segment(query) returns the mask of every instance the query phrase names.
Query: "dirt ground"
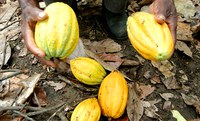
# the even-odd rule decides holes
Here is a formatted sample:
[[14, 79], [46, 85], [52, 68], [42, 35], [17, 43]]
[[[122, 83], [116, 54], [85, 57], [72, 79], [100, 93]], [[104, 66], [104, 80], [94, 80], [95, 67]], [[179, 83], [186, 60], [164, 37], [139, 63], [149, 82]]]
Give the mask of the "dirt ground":
[[[140, 99], [145, 102], [155, 102], [154, 108], [144, 107], [144, 113], [142, 113], [141, 121], [175, 121], [176, 119], [172, 117], [171, 109], [177, 109], [187, 120], [198, 119], [200, 115], [200, 96], [200, 49], [196, 48], [198, 41], [197, 37], [194, 42], [188, 41], [183, 41], [190, 49], [192, 53], [192, 58], [187, 55], [180, 50], [176, 49], [172, 57], [168, 62], [172, 64], [173, 70], [169, 70], [175, 72], [173, 78], [166, 79], [162, 71], [151, 63], [153, 62], [146, 60], [142, 60], [137, 56], [138, 54], [131, 45], [128, 39], [123, 41], [114, 40], [123, 47], [121, 51], [119, 51], [123, 54], [123, 58], [130, 59], [139, 63], [133, 66], [130, 65], [126, 66], [120, 65], [119, 70], [127, 75], [131, 80], [126, 79], [130, 85], [132, 84], [136, 85], [137, 83], [141, 88], [141, 85], [148, 85], [155, 88], [152, 92]], [[58, 104], [62, 102], [66, 102], [69, 107], [69, 110], [65, 112], [65, 116], [69, 118], [75, 106], [82, 100], [89, 97], [97, 97], [98, 90], [92, 91], [88, 91], [77, 88], [72, 85], [68, 84], [63, 88], [57, 91], [55, 91], [54, 87], [46, 83], [52, 81], [56, 83], [64, 81], [57, 77], [61, 75], [67, 78], [74, 78], [66, 72], [61, 72], [55, 69], [49, 68], [48, 69], [41, 65], [29, 51], [25, 56], [19, 57], [20, 49], [17, 48], [24, 48], [24, 44], [21, 40], [21, 33], [19, 36], [15, 41], [9, 41], [12, 51], [12, 55], [7, 64], [1, 69], [19, 69], [21, 70], [28, 69], [26, 75], [30, 76], [36, 73], [43, 73], [41, 78], [37, 85], [38, 88], [42, 89], [46, 92], [47, 98], [47, 103], [46, 107], [50, 107]], [[88, 39], [92, 41], [100, 41], [104, 39], [110, 38], [104, 26], [102, 18], [100, 13], [101, 9], [97, 8], [91, 8], [89, 11], [87, 15], [82, 15], [78, 16], [79, 23], [80, 29], [80, 37], [84, 39]], [[44, 121], [48, 119], [56, 110], [52, 110], [44, 113], [37, 115], [31, 117], [37, 121]], [[197, 97], [198, 101], [194, 104], [189, 103], [193, 98], [188, 99], [188, 100], [184, 98], [183, 94], [189, 96], [193, 96]], [[168, 100], [164, 99], [160, 94], [169, 94], [169, 93], [174, 95]], [[50, 120], [55, 121], [60, 120], [61, 117], [55, 116]], [[124, 116], [123, 120], [125, 120], [130, 112], [126, 110]], [[27, 101], [30, 105], [34, 106], [31, 101], [31, 96]], [[140, 109], [134, 109], [133, 113], [138, 113], [136, 111], [140, 112]], [[158, 82], [152, 81], [154, 77], [158, 78]], [[106, 119], [103, 115], [100, 121], [105, 121]], [[89, 87], [93, 89], [98, 89], [98, 86]], [[184, 76], [188, 79], [182, 78]], [[174, 78], [176, 79], [174, 84]], [[171, 80], [171, 84], [169, 80]], [[82, 85], [81, 83], [78, 84]]]

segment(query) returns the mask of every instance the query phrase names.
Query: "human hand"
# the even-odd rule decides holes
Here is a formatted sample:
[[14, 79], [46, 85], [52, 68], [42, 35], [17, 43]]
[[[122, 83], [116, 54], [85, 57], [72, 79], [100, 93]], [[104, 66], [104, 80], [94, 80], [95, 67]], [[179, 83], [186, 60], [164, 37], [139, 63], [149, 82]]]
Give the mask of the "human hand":
[[52, 66], [52, 67], [56, 67], [56, 65], [53, 61], [47, 60], [45, 58], [45, 53], [40, 49], [39, 49], [35, 43], [34, 39], [34, 35], [35, 25], [37, 21], [41, 21], [46, 19], [48, 16], [45, 12], [40, 9], [35, 5], [30, 3], [26, 6], [22, 8], [22, 36], [24, 40], [28, 50], [32, 52], [36, 57], [39, 60], [45, 65]]
[[176, 7], [175, 9], [174, 1], [172, 0], [153, 0], [155, 1], [151, 4], [149, 9], [150, 13], [154, 14], [155, 16], [155, 20], [159, 23], [161, 24], [165, 22], [167, 23], [172, 35], [174, 42], [176, 42], [176, 37], [177, 21], [178, 21]]

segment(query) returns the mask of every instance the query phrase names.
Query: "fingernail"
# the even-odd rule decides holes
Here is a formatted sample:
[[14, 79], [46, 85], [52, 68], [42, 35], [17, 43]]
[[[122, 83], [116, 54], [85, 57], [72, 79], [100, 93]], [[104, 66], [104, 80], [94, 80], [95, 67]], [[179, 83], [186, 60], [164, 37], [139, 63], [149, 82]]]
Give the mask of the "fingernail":
[[158, 15], [158, 17], [157, 15], [158, 19], [163, 20], [165, 21], [166, 19], [164, 15]]
[[40, 12], [39, 15], [40, 18], [42, 18], [46, 15], [45, 14], [44, 12]]

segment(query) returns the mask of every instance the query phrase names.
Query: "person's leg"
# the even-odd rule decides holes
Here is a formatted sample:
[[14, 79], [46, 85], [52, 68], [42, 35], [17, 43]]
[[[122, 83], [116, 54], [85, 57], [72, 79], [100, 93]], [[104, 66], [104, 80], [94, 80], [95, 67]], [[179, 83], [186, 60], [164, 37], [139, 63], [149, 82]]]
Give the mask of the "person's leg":
[[103, 3], [104, 7], [111, 12], [116, 13], [121, 13], [125, 12], [125, 10], [127, 6], [126, 7], [127, 3], [127, 0], [104, 0]]
[[103, 0], [103, 6], [104, 10], [103, 10], [105, 17], [107, 27], [114, 38], [121, 40], [126, 39], [127, 39], [127, 35], [126, 22], [128, 17], [125, 11], [125, 10], [127, 6], [127, 0]]

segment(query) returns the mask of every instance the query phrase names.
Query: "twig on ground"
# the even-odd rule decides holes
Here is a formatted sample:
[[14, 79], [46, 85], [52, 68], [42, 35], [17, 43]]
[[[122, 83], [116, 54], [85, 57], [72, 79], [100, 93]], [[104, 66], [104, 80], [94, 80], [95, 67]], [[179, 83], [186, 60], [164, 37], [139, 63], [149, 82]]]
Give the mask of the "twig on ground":
[[57, 115], [61, 120], [62, 121], [69, 121], [69, 120], [65, 115], [63, 111], [59, 112]]
[[13, 17], [15, 13], [19, 7], [16, 7], [12, 14], [6, 23], [7, 26], [9, 22]]
[[0, 73], [7, 72], [14, 72], [12, 73], [7, 75], [2, 77], [1, 79], [0, 77], [0, 81], [3, 81], [4, 80], [12, 77], [20, 74], [24, 72], [25, 71], [19, 70], [14, 70], [16, 69], [12, 70], [1, 70]]
[[62, 106], [55, 112], [49, 117], [47, 121], [50, 121], [54, 116], [58, 114], [58, 112], [59, 112], [67, 105], [65, 104]]
[[3, 46], [3, 50], [2, 59], [2, 65], [0, 65], [0, 70], [2, 68], [5, 62], [6, 49], [7, 42], [6, 42], [1, 46]]
[[44, 110], [44, 108], [37, 107], [25, 106], [16, 106], [4, 107], [0, 106], [0, 113], [1, 111], [12, 110], [21, 110], [26, 109], [31, 111], [35, 111]]
[[22, 20], [17, 20], [15, 21], [14, 21], [11, 23], [7, 25], [0, 29], [0, 31], [1, 31], [12, 25], [17, 22], [20, 22]]
[[61, 103], [55, 106], [47, 108], [45, 108], [42, 110], [41, 110], [34, 112], [27, 113], [27, 116], [32, 116], [37, 115], [50, 111], [58, 108], [64, 105], [66, 103], [62, 102], [64, 103]]
[[21, 116], [22, 116], [27, 119], [31, 121], [36, 121], [34, 119], [29, 117], [25, 114], [15, 110], [13, 112], [20, 115]]
[[[20, 35], [21, 31], [17, 32], [13, 35], [6, 40], [9, 41], [13, 38], [18, 35]], [[17, 42], [16, 41], [16, 43], [17, 43]]]
[[34, 97], [36, 101], [36, 103], [37, 103], [40, 108], [41, 106], [41, 105], [37, 96], [35, 92], [34, 93]]
[[85, 87], [82, 85], [77, 83], [73, 83], [75, 82], [68, 80], [70, 79], [65, 79], [67, 78], [61, 75], [58, 75], [58, 78], [70, 85], [79, 89], [83, 91], [94, 92], [98, 91], [98, 89], [96, 88], [91, 88]]
[[8, 22], [6, 20], [2, 20], [1, 19], [0, 24], [4, 24], [2, 23]]
[[9, 72], [14, 72], [21, 71], [23, 70], [15, 69], [9, 69], [5, 70], [0, 70], [0, 73]]

